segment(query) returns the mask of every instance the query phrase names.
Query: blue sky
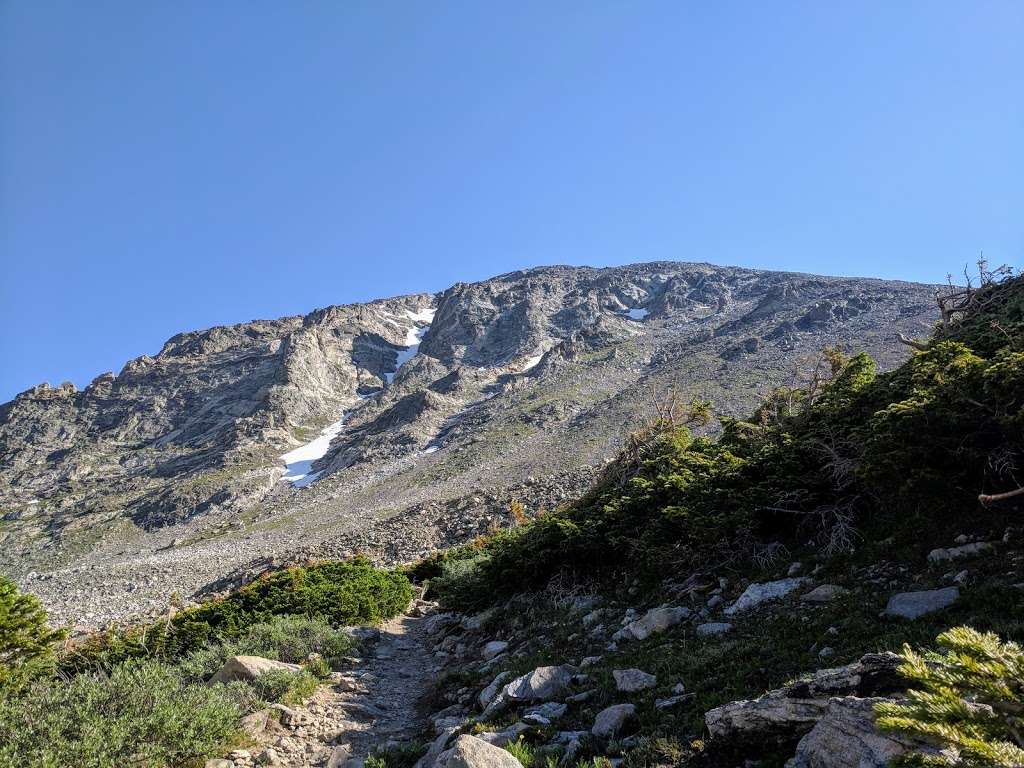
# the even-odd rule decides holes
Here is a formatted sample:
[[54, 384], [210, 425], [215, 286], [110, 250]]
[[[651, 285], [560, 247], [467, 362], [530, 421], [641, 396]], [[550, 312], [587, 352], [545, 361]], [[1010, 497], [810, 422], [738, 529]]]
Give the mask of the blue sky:
[[939, 281], [983, 252], [994, 262], [1024, 264], [1024, 2], [549, 2], [373, 2], [222, 0], [215, 2], [5, 0], [0, 15], [0, 402], [39, 381], [83, 383], [141, 353], [156, 353], [166, 338], [181, 330], [310, 311], [316, 307], [447, 286], [523, 267], [554, 263], [609, 265], [657, 259], [697, 260], [756, 267]]

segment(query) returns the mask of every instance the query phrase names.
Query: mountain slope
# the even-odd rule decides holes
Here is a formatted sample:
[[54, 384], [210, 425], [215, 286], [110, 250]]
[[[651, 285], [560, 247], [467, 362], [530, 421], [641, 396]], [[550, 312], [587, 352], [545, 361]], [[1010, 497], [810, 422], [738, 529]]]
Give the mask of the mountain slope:
[[[548, 506], [575, 495], [614, 452], [631, 424], [669, 390], [713, 400], [719, 413], [745, 414], [771, 386], [791, 380], [797, 363], [829, 346], [868, 351], [887, 369], [905, 357], [893, 336], [924, 334], [935, 317], [931, 286], [863, 279], [833, 278], [671, 262], [604, 268], [542, 267], [444, 291], [319, 310], [305, 317], [255, 322], [175, 336], [156, 356], [133, 359], [119, 375], [105, 374], [80, 393], [70, 386], [33, 388], [0, 408], [0, 503], [4, 518], [0, 566], [43, 597], [56, 616], [92, 623], [162, 607], [173, 590], [186, 595], [250, 566], [254, 559], [368, 552], [382, 559], [403, 560], [502, 523], [511, 498]], [[333, 439], [324, 438], [287, 469], [281, 456], [311, 441], [327, 426]]]

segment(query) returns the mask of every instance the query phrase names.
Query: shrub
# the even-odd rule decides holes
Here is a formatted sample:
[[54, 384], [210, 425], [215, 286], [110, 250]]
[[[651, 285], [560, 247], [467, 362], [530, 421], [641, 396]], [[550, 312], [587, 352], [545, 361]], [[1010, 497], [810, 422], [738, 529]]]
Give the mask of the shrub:
[[306, 670], [295, 672], [285, 670], [273, 670], [260, 676], [252, 684], [256, 697], [260, 700], [267, 702], [281, 702], [287, 704], [299, 704], [315, 692], [320, 680]]
[[115, 667], [110, 674], [85, 673], [69, 681], [36, 682], [24, 694], [0, 700], [0, 764], [24, 768], [55, 768], [59, 766], [88, 766], [92, 768], [119, 768], [124, 765], [149, 766], [185, 765], [221, 751], [237, 736], [239, 710], [224, 686], [208, 686], [186, 683], [174, 669], [163, 663], [132, 661]]
[[907, 691], [907, 703], [884, 703], [876, 705], [877, 723], [882, 729], [898, 731], [922, 738], [943, 747], [954, 747], [959, 753], [959, 764], [966, 766], [1019, 766], [1024, 764], [1024, 651], [1016, 643], [1004, 643], [993, 633], [981, 633], [969, 627], [957, 627], [938, 635], [937, 642], [943, 651], [919, 653], [906, 644], [903, 649], [900, 672], [914, 687]]
[[34, 677], [44, 673], [52, 667], [54, 655], [54, 646], [64, 635], [63, 631], [49, 629], [47, 622], [47, 614], [36, 597], [21, 593], [12, 580], [0, 575], [0, 692], [11, 692], [25, 684]]
[[253, 625], [268, 622], [277, 616], [296, 616], [319, 619], [335, 627], [379, 621], [399, 614], [412, 598], [412, 588], [404, 573], [376, 569], [366, 561], [357, 559], [349, 562], [326, 562], [269, 573], [225, 597], [181, 611], [172, 618], [147, 625], [96, 635], [61, 660], [61, 670], [72, 674], [98, 666], [107, 667], [130, 658], [178, 659], [211, 645], [240, 637]]
[[[250, 626], [236, 638], [215, 642], [186, 656], [179, 665], [186, 677], [203, 681], [214, 674], [229, 657], [237, 655], [253, 655], [293, 663], [302, 663], [314, 655], [320, 659], [317, 668], [325, 678], [333, 665], [339, 664], [340, 658], [352, 650], [354, 643], [350, 636], [341, 629], [335, 628], [322, 619], [293, 616], [282, 616]], [[316, 674], [311, 665], [310, 671]]]

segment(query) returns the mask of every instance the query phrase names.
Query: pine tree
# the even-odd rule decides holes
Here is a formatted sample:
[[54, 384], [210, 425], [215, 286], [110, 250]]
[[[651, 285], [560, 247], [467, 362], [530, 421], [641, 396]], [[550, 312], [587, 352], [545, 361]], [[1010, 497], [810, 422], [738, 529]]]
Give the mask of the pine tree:
[[939, 635], [937, 641], [942, 651], [919, 653], [905, 644], [899, 672], [912, 683], [905, 702], [880, 703], [875, 709], [878, 727], [912, 735], [959, 753], [958, 766], [993, 766], [1018, 768], [1024, 765], [1024, 650], [1013, 642], [1003, 642], [994, 633], [981, 633], [969, 627], [956, 627]]
[[0, 575], [0, 690], [18, 685], [32, 675], [45, 669], [53, 658], [54, 644], [63, 637], [63, 631], [50, 629], [47, 623], [47, 614], [37, 598], [31, 595], [21, 593], [12, 580]]

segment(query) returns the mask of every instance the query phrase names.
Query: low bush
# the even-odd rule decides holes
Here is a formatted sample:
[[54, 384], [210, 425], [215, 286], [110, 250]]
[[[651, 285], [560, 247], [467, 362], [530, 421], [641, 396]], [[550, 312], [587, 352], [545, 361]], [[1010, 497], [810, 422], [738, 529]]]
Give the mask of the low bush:
[[84, 673], [67, 682], [58, 680], [35, 683], [20, 695], [0, 699], [0, 765], [24, 768], [56, 768], [66, 766], [87, 766], [91, 768], [119, 768], [125, 765], [151, 767], [188, 764], [224, 750], [236, 738], [240, 713], [237, 704], [224, 686], [208, 686], [186, 682], [174, 668], [156, 661], [132, 661], [114, 667], [110, 673]]
[[292, 663], [302, 663], [314, 655], [320, 658], [308, 665], [312, 673], [325, 677], [354, 646], [353, 640], [344, 630], [333, 627], [323, 619], [297, 616], [281, 616], [254, 625], [242, 631], [238, 637], [214, 642], [185, 656], [179, 663], [180, 670], [190, 679], [205, 680], [214, 674], [230, 656], [251, 655]]
[[99, 667], [106, 668], [130, 658], [179, 659], [201, 649], [240, 637], [254, 625], [267, 623], [279, 616], [295, 616], [319, 619], [333, 627], [377, 622], [399, 614], [412, 599], [412, 588], [406, 576], [400, 572], [377, 569], [364, 560], [357, 559], [349, 562], [326, 562], [269, 573], [223, 598], [184, 610], [170, 618], [146, 625], [97, 634], [61, 658], [61, 671], [72, 674]]

